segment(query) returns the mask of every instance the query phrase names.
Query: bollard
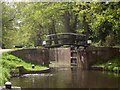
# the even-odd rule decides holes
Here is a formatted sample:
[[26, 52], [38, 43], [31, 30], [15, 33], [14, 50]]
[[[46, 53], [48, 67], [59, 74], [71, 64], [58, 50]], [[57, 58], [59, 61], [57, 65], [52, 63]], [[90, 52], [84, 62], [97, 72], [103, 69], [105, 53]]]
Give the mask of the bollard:
[[34, 63], [32, 66], [33, 70], [35, 67]]
[[6, 82], [5, 85], [6, 90], [7, 89], [11, 89], [12, 85], [11, 82]]
[[11, 83], [12, 82], [6, 82], [4, 87], [0, 87], [0, 90], [21, 90], [21, 87], [13, 87]]

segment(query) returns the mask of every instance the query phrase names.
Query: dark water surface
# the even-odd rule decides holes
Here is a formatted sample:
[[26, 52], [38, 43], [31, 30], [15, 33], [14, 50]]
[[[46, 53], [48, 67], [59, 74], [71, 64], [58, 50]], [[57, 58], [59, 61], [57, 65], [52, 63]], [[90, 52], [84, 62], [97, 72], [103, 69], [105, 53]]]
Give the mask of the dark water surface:
[[39, 74], [25, 75], [21, 77], [12, 78], [11, 81], [14, 87], [15, 86], [19, 86], [23, 88], [120, 88], [120, 75], [118, 74], [108, 72], [96, 71], [85, 71], [78, 68], [52, 68], [50, 73], [43, 74]]

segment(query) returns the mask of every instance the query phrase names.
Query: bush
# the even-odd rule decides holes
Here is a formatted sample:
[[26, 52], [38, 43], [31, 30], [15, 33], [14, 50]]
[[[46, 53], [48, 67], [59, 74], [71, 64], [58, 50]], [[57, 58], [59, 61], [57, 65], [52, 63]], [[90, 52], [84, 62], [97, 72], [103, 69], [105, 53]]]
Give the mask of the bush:
[[120, 67], [114, 67], [113, 70], [115, 72], [119, 72], [120, 68]]
[[113, 58], [107, 62], [100, 64], [96, 64], [96, 66], [100, 66], [104, 67], [104, 70], [107, 70], [116, 72], [120, 72], [120, 56], [118, 56]]
[[115, 43], [114, 34], [109, 34], [105, 39], [104, 47], [105, 46], [110, 47], [115, 45]]
[[2, 68], [2, 72], [1, 81], [0, 85], [3, 85], [5, 82], [10, 80], [10, 70], [6, 68]]

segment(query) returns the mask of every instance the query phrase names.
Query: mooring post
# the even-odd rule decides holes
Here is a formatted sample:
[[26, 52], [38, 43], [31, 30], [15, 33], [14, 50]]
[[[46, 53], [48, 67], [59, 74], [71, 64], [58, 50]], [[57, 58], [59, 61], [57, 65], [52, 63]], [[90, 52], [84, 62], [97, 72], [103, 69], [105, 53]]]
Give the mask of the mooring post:
[[33, 65], [32, 63], [32, 69], [36, 68], [35, 67], [34, 63]]
[[11, 82], [6, 82], [5, 85], [6, 86], [0, 87], [0, 90], [21, 90], [21, 87], [14, 87], [16, 86], [13, 87]]
[[12, 83], [10, 82], [6, 82], [5, 85], [6, 90], [7, 89], [11, 89], [12, 85]]

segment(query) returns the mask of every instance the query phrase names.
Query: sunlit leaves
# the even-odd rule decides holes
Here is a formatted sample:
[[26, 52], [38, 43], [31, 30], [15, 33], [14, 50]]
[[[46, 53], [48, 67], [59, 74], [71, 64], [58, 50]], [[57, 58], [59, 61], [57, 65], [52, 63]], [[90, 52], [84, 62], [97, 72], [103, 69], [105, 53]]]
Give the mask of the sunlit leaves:
[[[3, 43], [6, 44], [10, 45], [10, 40], [12, 44], [19, 44], [23, 43], [25, 45], [29, 43], [35, 44], [35, 42], [40, 42], [39, 44], [40, 46], [41, 42], [46, 34], [49, 34], [49, 30], [51, 27], [53, 22], [54, 20], [54, 22], [56, 33], [62, 32], [66, 32], [67, 31], [65, 27], [65, 12], [67, 11], [70, 20], [68, 25], [71, 30], [72, 28], [72, 32], [77, 32], [81, 33], [85, 31], [85, 27], [86, 27], [83, 22], [85, 20], [88, 25], [87, 27], [90, 29], [90, 37], [92, 37], [98, 41], [101, 41], [102, 36], [100, 37], [98, 36], [102, 35], [104, 32], [104, 39], [110, 34], [109, 32], [115, 33], [117, 38], [119, 36], [120, 26], [120, 7], [119, 2], [107, 2], [109, 3], [101, 2], [17, 2], [15, 3], [10, 4], [12, 5], [3, 4], [3, 18], [2, 16], [3, 22], [3, 35], [4, 35], [3, 39]], [[75, 17], [77, 18], [75, 23]], [[100, 31], [102, 31], [102, 34], [100, 34]], [[116, 40], [118, 40], [119, 41], [120, 40], [116, 38]], [[18, 21], [21, 21], [19, 24]], [[74, 29], [73, 26], [76, 26]], [[107, 24], [104, 23], [108, 22], [107, 23]], [[95, 38], [98, 37], [99, 37], [99, 38]], [[14, 5], [14, 9], [13, 7]]]

